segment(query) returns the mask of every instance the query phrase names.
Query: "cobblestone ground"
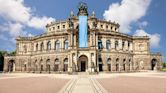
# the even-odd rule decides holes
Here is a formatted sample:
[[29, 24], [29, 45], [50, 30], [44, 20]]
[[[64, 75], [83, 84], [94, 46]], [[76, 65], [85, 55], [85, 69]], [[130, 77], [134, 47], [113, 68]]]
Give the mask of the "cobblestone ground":
[[57, 78], [53, 76], [47, 76], [39, 75], [21, 74], [23, 75], [19, 74], [12, 74], [6, 75], [0, 74], [0, 93], [58, 93], [63, 86], [70, 80], [65, 78], [60, 79], [62, 78]]
[[143, 72], [139, 73], [125, 73], [103, 74], [101, 73], [97, 75], [89, 75], [85, 74], [81, 75], [77, 75], [57, 74], [25, 74], [21, 73], [5, 74], [0, 74], [0, 93], [166, 93], [166, 73], [156, 72]]
[[108, 92], [109, 93], [166, 93], [166, 73], [135, 73], [133, 74], [127, 74], [117, 75], [119, 74], [111, 75], [107, 75], [107, 77], [105, 78], [102, 77], [102, 79], [100, 78], [97, 79], [100, 83]]

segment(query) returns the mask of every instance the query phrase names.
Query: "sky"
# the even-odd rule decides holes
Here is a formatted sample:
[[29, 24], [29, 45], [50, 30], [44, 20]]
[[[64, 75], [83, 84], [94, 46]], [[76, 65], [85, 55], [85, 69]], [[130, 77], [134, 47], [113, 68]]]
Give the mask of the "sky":
[[16, 40], [15, 42], [16, 37], [21, 36], [32, 36], [39, 35], [45, 32], [45, 26], [46, 24], [52, 22], [50, 21], [62, 20], [66, 19], [69, 17], [70, 11], [73, 11], [76, 16], [79, 2], [83, 2], [87, 3], [89, 15], [91, 15], [92, 11], [95, 11], [96, 15], [96, 17], [100, 19], [111, 20], [112, 22], [116, 22], [120, 24], [120, 32], [131, 35], [140, 36], [148, 36], [151, 38], [150, 41], [150, 48], [152, 53], [159, 52], [163, 55], [163, 61], [166, 61], [166, 42], [165, 44], [166, 39], [165, 37], [166, 33], [164, 27], [166, 27], [166, 8], [165, 3], [166, 5], [166, 0], [0, 0], [0, 50], [12, 51], [16, 49]]

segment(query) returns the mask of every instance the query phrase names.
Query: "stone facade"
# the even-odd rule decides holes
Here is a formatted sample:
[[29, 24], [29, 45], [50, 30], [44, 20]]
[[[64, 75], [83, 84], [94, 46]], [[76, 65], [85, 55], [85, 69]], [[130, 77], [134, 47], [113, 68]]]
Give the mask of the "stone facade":
[[[16, 38], [16, 56], [6, 56], [4, 64], [4, 72], [22, 72], [45, 73], [62, 73], [85, 72], [89, 73], [100, 72], [125, 72], [145, 70], [160, 70], [161, 66], [161, 53], [150, 53], [149, 37], [145, 36], [140, 37], [127, 35], [119, 32], [120, 25], [114, 22], [97, 19], [94, 12], [89, 16], [86, 9], [84, 7], [80, 7], [78, 13], [76, 17], [73, 12], [70, 13], [70, 17], [66, 20], [62, 21], [58, 21], [52, 22], [46, 25], [46, 33], [37, 36], [31, 37], [20, 37]], [[84, 48], [78, 47], [79, 43], [79, 21], [78, 16], [85, 13], [88, 17], [87, 22], [88, 30], [87, 28], [88, 34], [88, 47]]]

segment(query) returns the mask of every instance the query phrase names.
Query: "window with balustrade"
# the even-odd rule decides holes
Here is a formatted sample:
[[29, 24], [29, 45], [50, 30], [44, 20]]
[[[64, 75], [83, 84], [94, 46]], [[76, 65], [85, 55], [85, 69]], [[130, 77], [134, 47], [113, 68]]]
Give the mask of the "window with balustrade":
[[106, 49], [110, 50], [108, 49], [110, 49], [110, 44], [111, 46], [110, 41], [111, 40], [107, 40], [106, 43]]

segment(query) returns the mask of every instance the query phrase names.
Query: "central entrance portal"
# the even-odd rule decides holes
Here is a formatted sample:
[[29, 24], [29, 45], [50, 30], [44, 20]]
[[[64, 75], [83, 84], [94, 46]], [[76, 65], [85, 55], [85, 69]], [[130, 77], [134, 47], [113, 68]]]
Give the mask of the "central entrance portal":
[[86, 71], [88, 68], [88, 60], [87, 56], [83, 55], [79, 57], [78, 66], [78, 71], [81, 72], [86, 72]]
[[86, 68], [86, 62], [85, 61], [81, 61], [81, 72], [85, 72]]

